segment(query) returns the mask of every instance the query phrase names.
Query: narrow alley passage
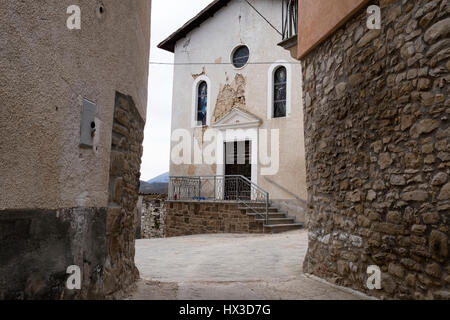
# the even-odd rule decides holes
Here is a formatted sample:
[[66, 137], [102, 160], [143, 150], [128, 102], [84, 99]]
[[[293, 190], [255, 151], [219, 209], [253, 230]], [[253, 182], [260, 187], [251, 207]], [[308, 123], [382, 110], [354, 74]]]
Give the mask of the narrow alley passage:
[[321, 299], [345, 300], [365, 299], [362, 295], [339, 288], [309, 277], [302, 272], [303, 259], [307, 249], [307, 230], [302, 230], [273, 235], [247, 235], [225, 234], [203, 235], [147, 240], [138, 240], [136, 244], [136, 263], [142, 278], [130, 299], [158, 299], [201, 300], [206, 299], [223, 300], [272, 300], [283, 299], [300, 300]]

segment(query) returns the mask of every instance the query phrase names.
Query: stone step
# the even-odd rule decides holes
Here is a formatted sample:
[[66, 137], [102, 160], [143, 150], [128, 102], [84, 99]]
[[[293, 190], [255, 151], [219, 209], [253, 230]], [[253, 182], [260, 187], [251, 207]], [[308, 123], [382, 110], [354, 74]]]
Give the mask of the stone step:
[[[295, 222], [295, 218], [289, 218], [291, 217], [283, 218], [275, 218], [271, 217], [270, 216], [268, 225], [281, 225], [294, 224]], [[258, 218], [254, 220], [261, 222], [265, 222], [265, 220], [266, 219]]]
[[[266, 208], [264, 207], [245, 207], [239, 206], [238, 209], [241, 210], [253, 211], [260, 212], [265, 212]], [[269, 207], [268, 210], [270, 212], [278, 212], [279, 209], [275, 207]]]
[[[265, 207], [266, 204], [261, 202], [245, 202], [241, 203], [249, 207]], [[270, 207], [270, 202], [269, 205]]]
[[264, 228], [268, 230], [272, 233], [279, 233], [301, 229], [305, 226], [301, 223], [291, 223], [293, 224], [289, 224], [271, 225], [265, 225]]
[[[283, 212], [269, 212], [269, 219], [287, 218], [287, 214]], [[264, 220], [263, 217], [265, 216], [265, 212], [263, 213], [257, 213], [259, 214], [252, 212], [247, 212], [247, 215], [257, 217], [256, 219]]]

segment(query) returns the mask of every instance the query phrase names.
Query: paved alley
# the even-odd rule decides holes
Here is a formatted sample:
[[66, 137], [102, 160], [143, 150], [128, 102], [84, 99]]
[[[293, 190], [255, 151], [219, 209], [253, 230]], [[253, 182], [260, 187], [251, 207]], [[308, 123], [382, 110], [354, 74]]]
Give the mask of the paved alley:
[[200, 300], [204, 299], [223, 300], [259, 300], [296, 299], [300, 300], [345, 299], [363, 299], [364, 296], [341, 289], [305, 275], [302, 271], [303, 260], [307, 249], [307, 230], [303, 230], [273, 235], [249, 235], [221, 234], [188, 236], [162, 239], [140, 240], [136, 241], [136, 262], [142, 279], [138, 284], [137, 290], [129, 299], [159, 299]]

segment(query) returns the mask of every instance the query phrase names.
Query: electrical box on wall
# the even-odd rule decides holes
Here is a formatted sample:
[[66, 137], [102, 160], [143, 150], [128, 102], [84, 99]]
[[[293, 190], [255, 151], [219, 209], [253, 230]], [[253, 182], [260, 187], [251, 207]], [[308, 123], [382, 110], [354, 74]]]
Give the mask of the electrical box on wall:
[[80, 147], [93, 147], [94, 142], [94, 138], [96, 130], [95, 115], [96, 117], [96, 104], [86, 99], [83, 99], [82, 108], [81, 119], [80, 142]]

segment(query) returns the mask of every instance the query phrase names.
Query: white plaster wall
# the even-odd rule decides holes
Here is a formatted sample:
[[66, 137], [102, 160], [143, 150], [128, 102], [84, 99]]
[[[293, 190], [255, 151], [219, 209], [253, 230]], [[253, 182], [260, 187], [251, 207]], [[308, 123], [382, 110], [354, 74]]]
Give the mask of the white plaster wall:
[[[132, 96], [142, 118], [146, 118], [148, 68], [150, 41], [150, 0], [77, 0], [43, 0], [39, 1], [0, 1], [0, 105], [0, 209], [29, 208], [52, 209], [71, 207], [106, 207], [108, 202], [108, 180], [115, 91]], [[97, 124], [96, 149], [79, 149], [81, 105], [83, 96], [97, 104]], [[75, 3], [81, 7], [81, 30], [70, 30], [66, 27], [67, 7]], [[99, 18], [97, 11], [100, 4], [104, 5], [105, 13]]]
[[[191, 130], [191, 136], [201, 136], [201, 129], [192, 129], [192, 107], [194, 76], [200, 74], [204, 70], [211, 83], [210, 97], [212, 114], [221, 86], [232, 82], [237, 72], [246, 78], [246, 110], [257, 116], [263, 121], [260, 129], [280, 129], [280, 169], [277, 175], [268, 177], [273, 180], [301, 198], [306, 199], [306, 173], [304, 151], [303, 119], [301, 99], [301, 67], [298, 61], [292, 58], [287, 50], [276, 45], [281, 41], [281, 36], [250, 7], [244, 0], [234, 0], [176, 44], [175, 63], [230, 62], [230, 56], [236, 45], [245, 44], [250, 48], [250, 62], [269, 62], [284, 61], [297, 63], [291, 66], [291, 113], [287, 118], [275, 119], [267, 119], [268, 89], [268, 78], [271, 65], [248, 65], [238, 71], [231, 65], [175, 65], [172, 119], [172, 130], [183, 128]], [[281, 1], [273, 0], [250, 1], [278, 30], [282, 30]], [[175, 165], [171, 163], [171, 175], [215, 175], [217, 170], [216, 166]], [[262, 177], [258, 176], [258, 184], [270, 192], [272, 199], [294, 199], [291, 195], [270, 183]]]

